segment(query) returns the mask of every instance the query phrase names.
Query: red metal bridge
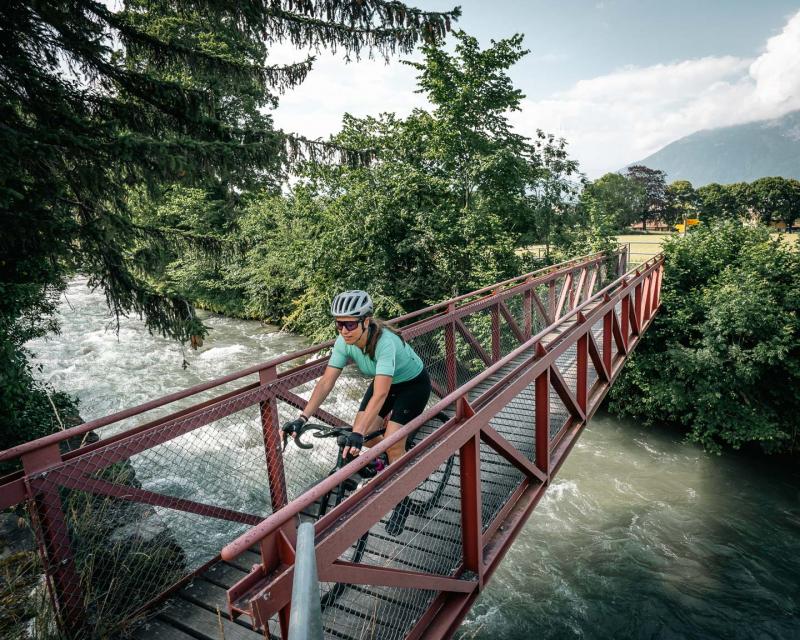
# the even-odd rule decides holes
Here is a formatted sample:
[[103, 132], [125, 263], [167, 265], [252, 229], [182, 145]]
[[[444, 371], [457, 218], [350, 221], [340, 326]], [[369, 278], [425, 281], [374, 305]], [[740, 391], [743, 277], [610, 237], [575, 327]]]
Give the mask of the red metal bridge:
[[[313, 521], [326, 638], [444, 638], [453, 634], [536, 505], [659, 307], [663, 259], [660, 255], [627, 272], [624, 250], [607, 255], [588, 256], [530, 273], [395, 319], [393, 325], [423, 358], [434, 383], [434, 397], [425, 413], [395, 434], [328, 476], [337, 449], [334, 441], [318, 439], [312, 451], [280, 446], [280, 424], [297, 415], [326, 366], [331, 341], [0, 453], [0, 461], [20, 460], [22, 469], [0, 481], [0, 507], [26, 509], [37, 539], [53, 612], [65, 634], [75, 637], [117, 637], [123, 627], [139, 638], [230, 638], [287, 637], [298, 523]], [[354, 415], [367, 381], [346, 369], [335, 391], [313, 419], [331, 427], [346, 426]], [[398, 440], [416, 432], [416, 444], [403, 457], [326, 511], [327, 497]], [[388, 535], [384, 525], [395, 506], [408, 496], [413, 506], [402, 534]]]

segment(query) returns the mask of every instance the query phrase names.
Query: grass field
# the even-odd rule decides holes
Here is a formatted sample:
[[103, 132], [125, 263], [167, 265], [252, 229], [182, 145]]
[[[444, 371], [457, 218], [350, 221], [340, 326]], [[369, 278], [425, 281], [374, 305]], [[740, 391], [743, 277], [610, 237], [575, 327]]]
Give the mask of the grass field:
[[617, 236], [616, 240], [620, 244], [630, 244], [630, 253], [629, 260], [631, 265], [642, 263], [661, 252], [661, 246], [665, 239], [673, 235], [669, 232], [655, 232], [646, 234], [625, 234]]
[[[658, 254], [665, 239], [674, 234], [670, 232], [652, 232], [650, 233], [624, 234], [616, 237], [617, 243], [625, 245], [630, 244], [630, 265], [639, 264]], [[800, 234], [796, 233], [792, 234], [780, 233], [772, 235], [779, 235], [782, 240], [800, 249]], [[521, 252], [531, 252], [540, 255], [544, 250], [544, 245], [532, 245], [516, 251]]]

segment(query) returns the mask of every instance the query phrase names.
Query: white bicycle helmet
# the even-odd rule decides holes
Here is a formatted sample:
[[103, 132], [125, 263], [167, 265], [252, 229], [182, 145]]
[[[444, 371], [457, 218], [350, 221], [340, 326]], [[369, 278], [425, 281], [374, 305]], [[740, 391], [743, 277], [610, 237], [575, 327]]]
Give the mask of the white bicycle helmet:
[[334, 298], [331, 304], [330, 311], [331, 315], [336, 317], [343, 316], [350, 316], [360, 318], [373, 315], [373, 304], [369, 294], [361, 290], [350, 290], [338, 294]]

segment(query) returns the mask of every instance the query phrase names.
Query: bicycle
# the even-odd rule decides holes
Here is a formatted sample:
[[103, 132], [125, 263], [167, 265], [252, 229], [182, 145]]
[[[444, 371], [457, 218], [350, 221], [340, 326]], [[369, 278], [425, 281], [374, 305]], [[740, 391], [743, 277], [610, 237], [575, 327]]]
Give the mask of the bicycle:
[[[317, 503], [316, 513], [305, 511], [300, 513], [316, 520], [322, 518], [330, 507], [331, 498], [335, 495], [333, 506], [337, 506], [363, 483], [368, 481], [383, 470], [388, 464], [385, 453], [371, 463], [322, 496]], [[345, 459], [342, 452], [347, 443], [347, 435], [352, 431], [352, 427], [332, 427], [325, 425], [306, 422], [292, 440], [301, 449], [313, 449], [314, 444], [301, 440], [304, 433], [314, 431], [313, 438], [337, 438], [338, 451], [336, 463], [326, 476], [332, 475], [354, 458], [349, 456]], [[441, 498], [449, 481], [455, 459], [455, 455], [448, 457], [444, 470], [436, 488], [426, 500], [418, 501], [407, 497], [408, 503], [403, 507], [405, 511], [398, 532], [389, 535], [399, 536], [404, 531], [406, 518], [411, 515], [423, 516], [436, 506]], [[321, 603], [323, 610], [332, 604], [344, 591], [347, 585], [337, 582], [322, 598]], [[360, 562], [365, 552], [370, 531], [368, 530], [358, 540], [349, 561], [353, 563]], [[365, 443], [384, 434], [385, 427], [366, 435], [363, 439]], [[443, 424], [450, 418], [441, 411], [430, 419]], [[416, 431], [406, 440], [406, 451], [410, 450], [415, 445]], [[283, 433], [283, 451], [288, 447], [289, 433]], [[320, 480], [311, 484], [307, 490], [318, 484]], [[360, 480], [354, 479], [356, 475], [360, 476]]]

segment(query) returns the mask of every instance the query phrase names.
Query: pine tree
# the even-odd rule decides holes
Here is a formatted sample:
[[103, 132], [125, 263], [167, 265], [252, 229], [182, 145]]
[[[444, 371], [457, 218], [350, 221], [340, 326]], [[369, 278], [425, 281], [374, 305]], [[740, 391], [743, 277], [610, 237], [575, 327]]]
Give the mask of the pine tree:
[[116, 317], [133, 312], [144, 318], [151, 331], [182, 340], [205, 331], [186, 299], [165, 294], [149, 285], [143, 276], [153, 252], [133, 250], [145, 243], [191, 244], [205, 250], [219, 249], [218, 239], [168, 227], [143, 224], [130, 213], [132, 192], [154, 195], [167, 184], [216, 189], [215, 198], [227, 203], [255, 182], [276, 184], [287, 165], [298, 159], [340, 153], [350, 162], [364, 161], [364, 152], [335, 149], [276, 129], [264, 109], [275, 105], [280, 92], [301, 83], [314, 64], [311, 58], [287, 66], [270, 66], [266, 59], [271, 46], [281, 43], [342, 52], [350, 57], [409, 53], [417, 43], [441, 39], [461, 12], [424, 12], [396, 2], [377, 0], [247, 0], [233, 3], [209, 0], [129, 0], [118, 11], [93, 0], [38, 1], [8, 0], [0, 4], [0, 295], [0, 422], [26, 421], [20, 408], [36, 391], [21, 347], [26, 340], [56, 329], [51, 317], [57, 298], [72, 273], [88, 274], [90, 286], [102, 289]]
[[[144, 316], [151, 330], [183, 339], [200, 329], [185, 301], [162, 297], [138, 280], [124, 252], [127, 242], [155, 231], [136, 227], [127, 210], [127, 187], [134, 185], [155, 189], [164, 182], [207, 185], [209, 175], [227, 185], [244, 185], [254, 176], [272, 175], [299, 154], [320, 152], [319, 146], [275, 129], [258, 108], [274, 103], [276, 92], [302, 82], [311, 66], [309, 59], [290, 66], [269, 66], [263, 61], [270, 45], [286, 41], [298, 47], [322, 47], [351, 54], [409, 52], [418, 41], [441, 38], [458, 12], [426, 13], [395, 2], [343, 0], [248, 2], [178, 2], [135, 0], [116, 12], [93, 0], [66, 2], [5, 2], [0, 9], [0, 65], [3, 123], [0, 138], [4, 151], [0, 164], [0, 208], [4, 235], [0, 248], [0, 279], [4, 288], [57, 286], [73, 268], [89, 273], [92, 286], [102, 286], [111, 309], [118, 314], [133, 311]], [[3, 295], [0, 311], [5, 317], [18, 315], [13, 296]], [[214, 46], [205, 46], [199, 35], [220, 34]], [[222, 105], [220, 96], [234, 96]]]

